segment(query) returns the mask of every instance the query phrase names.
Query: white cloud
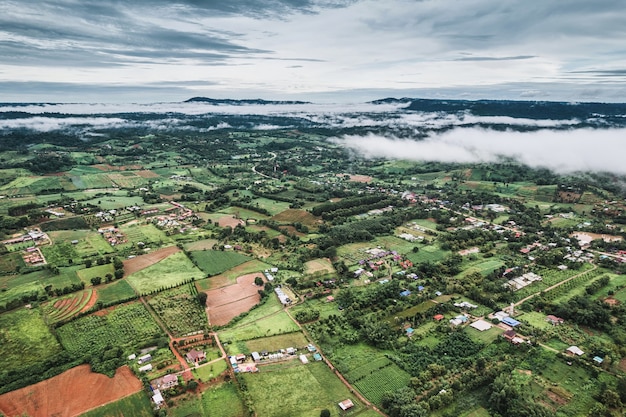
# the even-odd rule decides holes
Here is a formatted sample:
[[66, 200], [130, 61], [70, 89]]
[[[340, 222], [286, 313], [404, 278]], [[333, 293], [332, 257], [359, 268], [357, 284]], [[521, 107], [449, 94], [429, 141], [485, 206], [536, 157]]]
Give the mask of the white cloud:
[[532, 167], [545, 167], [560, 173], [569, 173], [579, 171], [599, 171], [626, 174], [626, 166], [623, 161], [623, 156], [626, 152], [626, 129], [614, 129], [543, 130], [532, 132], [498, 131], [474, 128], [456, 128], [445, 133], [428, 137], [424, 140], [399, 139], [375, 135], [361, 136], [344, 136], [333, 140], [367, 158], [382, 158], [421, 161], [433, 161], [466, 163], [495, 162], [504, 157], [510, 157]]

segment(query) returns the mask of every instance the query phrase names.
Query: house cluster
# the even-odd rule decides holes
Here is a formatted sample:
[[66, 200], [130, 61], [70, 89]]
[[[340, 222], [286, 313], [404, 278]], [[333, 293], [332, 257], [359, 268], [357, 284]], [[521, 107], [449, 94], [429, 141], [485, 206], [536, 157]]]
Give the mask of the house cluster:
[[98, 231], [107, 242], [112, 246], [114, 246], [125, 243], [127, 240], [126, 236], [117, 228], [113, 226], [103, 227], [98, 229]]
[[541, 281], [542, 277], [539, 275], [532, 272], [528, 272], [519, 277], [511, 279], [504, 284], [503, 285], [507, 286], [515, 291], [525, 287], [537, 281]]
[[149, 216], [156, 213], [158, 215], [147, 218], [146, 221], [154, 224], [161, 229], [177, 229], [184, 232], [188, 226], [190, 221], [197, 219], [197, 217], [194, 212], [181, 204], [176, 202], [170, 201], [171, 207], [164, 210], [163, 213], [159, 213], [158, 209], [147, 210], [141, 213], [145, 216]]
[[508, 330], [503, 333], [503, 337], [512, 344], [514, 345], [518, 345], [525, 342], [529, 343], [531, 342], [527, 341], [518, 335], [517, 335], [515, 331], [511, 329], [512, 330]]
[[403, 234], [399, 234], [398, 237], [407, 241], [411, 242], [420, 241], [421, 241], [425, 238], [422, 236], [416, 236], [410, 233], [401, 233]]
[[34, 266], [45, 265], [46, 261], [40, 249], [36, 247], [30, 247], [22, 252], [22, 258], [25, 264], [29, 266]]
[[269, 282], [273, 281], [274, 279], [274, 275], [272, 275], [276, 273], [280, 270], [278, 268], [274, 267], [273, 267], [268, 270], [264, 270], [263, 274]]
[[50, 241], [48, 235], [38, 229], [34, 229], [29, 231], [25, 234], [6, 240], [2, 241], [3, 244], [6, 245], [20, 244], [26, 242], [32, 242], [33, 246], [42, 244]]
[[[255, 351], [248, 356], [244, 354], [238, 354], [229, 357], [229, 360], [235, 372], [258, 372], [256, 365], [263, 362], [272, 362], [284, 360], [290, 360], [298, 357], [303, 364], [310, 362], [305, 351], [305, 353], [298, 354], [298, 349], [293, 347], [288, 347], [274, 352], [270, 352], [266, 350], [259, 352]], [[324, 360], [313, 344], [307, 344], [306, 351], [312, 355], [314, 360], [319, 361]]]
[[177, 375], [173, 374], [168, 374], [164, 376], [151, 381], [152, 388], [156, 390], [160, 390], [172, 388], [178, 385], [179, 381]]

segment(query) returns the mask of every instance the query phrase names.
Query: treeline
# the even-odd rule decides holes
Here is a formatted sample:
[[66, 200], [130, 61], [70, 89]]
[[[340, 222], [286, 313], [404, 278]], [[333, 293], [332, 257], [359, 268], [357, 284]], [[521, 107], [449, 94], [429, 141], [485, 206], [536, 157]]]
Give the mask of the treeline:
[[[343, 216], [347, 216], [364, 212], [370, 210], [365, 208], [370, 206], [374, 208], [381, 208], [392, 204], [390, 203], [377, 207], [373, 207], [380, 204], [380, 202], [390, 199], [385, 195], [381, 195], [375, 194], [362, 197], [356, 197], [346, 198], [334, 203], [327, 203], [315, 206], [311, 209], [311, 213], [316, 216], [321, 216], [326, 220], [342, 215]], [[349, 214], [333, 214], [334, 212], [343, 211], [346, 213], [351, 213], [356, 208], [359, 210], [355, 213]], [[396, 199], [391, 199], [395, 201]]]

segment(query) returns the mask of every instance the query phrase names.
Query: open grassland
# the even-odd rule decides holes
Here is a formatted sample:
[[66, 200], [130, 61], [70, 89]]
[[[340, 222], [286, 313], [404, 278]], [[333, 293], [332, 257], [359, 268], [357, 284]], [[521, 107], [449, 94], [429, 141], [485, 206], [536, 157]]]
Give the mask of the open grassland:
[[356, 404], [352, 413], [364, 408], [324, 363], [316, 362], [303, 365], [298, 361], [292, 361], [286, 364], [264, 366], [262, 372], [242, 375], [254, 404], [254, 408], [259, 416], [288, 417], [296, 416], [303, 417], [319, 417], [321, 409], [330, 409], [333, 416], [339, 416], [339, 411], [336, 403], [349, 398]]
[[20, 309], [0, 315], [0, 345], [3, 353], [0, 357], [0, 369], [7, 371], [19, 369], [32, 364], [38, 363], [52, 356], [61, 351], [61, 347], [49, 330], [42, 318], [39, 309]]
[[107, 274], [113, 275], [115, 271], [114, 270], [113, 264], [105, 264], [103, 265], [97, 265], [90, 268], [81, 269], [77, 271], [78, 277], [87, 285], [91, 285], [91, 279], [97, 277], [102, 278], [102, 282], [105, 282], [105, 278]]
[[411, 252], [406, 255], [408, 259], [412, 261], [415, 265], [417, 263], [430, 262], [437, 262], [443, 259], [451, 253], [450, 251], [446, 251], [442, 249], [437, 245], [423, 245], [419, 244], [419, 251], [415, 253]]
[[225, 359], [208, 364], [206, 364], [191, 370], [194, 377], [201, 381], [206, 382], [210, 381], [212, 379], [217, 377], [221, 374], [228, 369], [229, 365]]
[[16, 272], [19, 269], [24, 268], [25, 264], [22, 257], [20, 253], [11, 253], [0, 256], [0, 274], [8, 274]]
[[326, 258], [319, 258], [321, 259], [316, 259], [309, 261], [305, 263], [305, 274], [330, 274], [336, 272], [331, 262]]
[[76, 251], [80, 257], [85, 257], [109, 254], [114, 252], [114, 250], [109, 243], [105, 241], [99, 233], [91, 231], [81, 230], [71, 231], [73, 230], [68, 230], [64, 231], [53, 231], [48, 234], [55, 243], [78, 241], [77, 243], [73, 245]]
[[489, 344], [498, 338], [498, 337], [505, 331], [497, 327], [493, 326], [489, 329], [482, 332], [474, 328], [467, 326], [465, 329], [466, 332], [474, 341], [482, 343], [486, 345]]
[[178, 285], [192, 278], [197, 278], [203, 276], [203, 273], [197, 268], [193, 264], [183, 252], [177, 252], [157, 263], [153, 265], [134, 273], [127, 277], [129, 283], [139, 294], [146, 294], [162, 288], [166, 288]]
[[141, 303], [132, 303], [105, 310], [88, 316], [82, 317], [58, 328], [57, 333], [62, 344], [68, 351], [83, 354], [110, 345], [125, 347], [131, 347], [143, 343], [149, 339], [163, 335], [160, 329], [150, 314]]
[[59, 266], [69, 266], [75, 261], [79, 260], [80, 258], [78, 254], [73, 245], [69, 242], [64, 242], [48, 246], [44, 246], [40, 248], [48, 264]]
[[189, 397], [177, 402], [176, 406], [168, 410], [168, 415], [175, 417], [241, 417], [246, 415], [244, 405], [239, 395], [236, 386], [231, 382], [227, 382], [210, 388], [202, 393], [201, 398], [193, 397]]
[[497, 258], [491, 258], [487, 260], [483, 260], [471, 261], [465, 266], [464, 266], [463, 270], [459, 275], [460, 277], [464, 277], [470, 274], [477, 272], [484, 276], [489, 274], [502, 266], [504, 266], [504, 262]]
[[148, 303], [158, 315], [161, 320], [175, 337], [179, 337], [193, 332], [205, 329], [208, 325], [205, 310], [198, 302], [193, 284], [189, 284], [165, 291], [149, 298]]
[[94, 305], [97, 297], [93, 290], [91, 289], [77, 292], [42, 304], [42, 309], [45, 316], [46, 322], [50, 324], [69, 319], [80, 312], [85, 310]]
[[118, 280], [107, 285], [98, 287], [97, 292], [99, 301], [104, 305], [108, 305], [117, 304], [118, 302], [128, 300], [136, 295], [133, 289], [126, 280]]
[[119, 400], [96, 408], [81, 415], [80, 417], [105, 417], [122, 416], [145, 417], [150, 417], [154, 416], [153, 405], [147, 395], [147, 394], [142, 391]]
[[274, 352], [289, 347], [302, 348], [308, 345], [307, 340], [301, 332], [295, 332], [286, 334], [280, 335], [245, 341], [246, 350], [239, 352], [248, 354], [255, 351], [259, 352], [266, 350], [269, 352]]
[[151, 244], [156, 244], [160, 246], [164, 243], [172, 241], [163, 232], [150, 223], [146, 225], [121, 226], [120, 230], [126, 237], [128, 241], [120, 246], [121, 248], [129, 247], [140, 242], [144, 243], [147, 248]]
[[184, 245], [185, 250], [192, 251], [199, 251], [212, 249], [214, 245], [218, 243], [218, 239], [205, 239], [186, 243]]
[[269, 264], [256, 260], [250, 260], [218, 275], [212, 277], [207, 279], [203, 279], [196, 282], [199, 291], [206, 291], [235, 283], [238, 277], [252, 273], [264, 271], [272, 268]]
[[520, 316], [515, 318], [522, 321], [538, 329], [546, 330], [552, 328], [553, 325], [546, 321], [546, 314], [538, 312], [533, 311], [531, 312], [525, 312]]
[[116, 184], [110, 179], [108, 175], [101, 173], [96, 173], [92, 174], [84, 174], [79, 176], [71, 175], [70, 178], [75, 187], [79, 189], [94, 189], [111, 188], [116, 187]]
[[288, 209], [272, 217], [272, 221], [273, 220], [280, 223], [300, 223], [310, 228], [316, 228], [318, 224], [319, 218], [313, 215], [309, 212], [305, 210], [293, 209]]
[[273, 216], [285, 211], [289, 208], [290, 203], [278, 201], [266, 198], [256, 198], [251, 201], [251, 205], [254, 205], [266, 210]]
[[250, 260], [250, 257], [241, 254], [233, 251], [224, 251], [203, 250], [191, 252], [191, 257], [195, 264], [207, 275], [211, 276], [219, 274], [244, 263]]
[[328, 302], [324, 296], [324, 298], [314, 299], [307, 299], [305, 303], [298, 304], [294, 306], [290, 310], [292, 316], [301, 311], [306, 311], [312, 309], [316, 310], [320, 312], [319, 319], [326, 319], [331, 315], [335, 315], [340, 314], [337, 303], [335, 302]]
[[221, 332], [221, 338], [225, 341], [248, 340], [265, 336], [269, 336], [299, 331], [299, 329], [286, 313], [282, 312], [263, 318], [251, 323], [244, 325], [237, 323], [234, 328]]

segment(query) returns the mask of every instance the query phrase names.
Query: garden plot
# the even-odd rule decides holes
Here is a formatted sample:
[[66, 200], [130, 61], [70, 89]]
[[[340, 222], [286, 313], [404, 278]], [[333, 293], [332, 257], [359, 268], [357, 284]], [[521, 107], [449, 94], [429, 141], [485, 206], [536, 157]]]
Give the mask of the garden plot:
[[68, 319], [81, 312], [85, 311], [94, 306], [97, 300], [97, 293], [91, 289], [72, 294], [44, 304], [42, 308], [48, 323], [54, 323]]
[[164, 291], [149, 299], [148, 302], [169, 330], [176, 338], [197, 331], [201, 331], [206, 328], [207, 322], [205, 310], [200, 305], [196, 297], [197, 292], [193, 283], [170, 290]]

